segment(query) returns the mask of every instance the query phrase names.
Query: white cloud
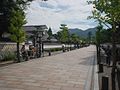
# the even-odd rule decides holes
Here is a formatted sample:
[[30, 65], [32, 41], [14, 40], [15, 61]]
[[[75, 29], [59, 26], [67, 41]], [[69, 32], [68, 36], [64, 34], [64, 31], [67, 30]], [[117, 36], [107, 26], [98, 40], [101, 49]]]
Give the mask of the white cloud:
[[51, 27], [52, 27], [54, 32], [57, 32], [59, 29], [60, 24], [63, 23], [67, 24], [69, 27], [70, 28], [78, 28], [85, 29], [93, 27], [95, 27], [95, 23], [90, 20], [87, 20], [87, 17], [91, 15], [92, 6], [87, 4], [87, 0], [48, 0], [47, 2], [43, 2], [40, 0], [36, 0], [32, 2], [28, 10], [27, 11], [27, 21], [28, 21], [27, 25], [40, 24], [38, 25], [43, 24], [45, 24]]

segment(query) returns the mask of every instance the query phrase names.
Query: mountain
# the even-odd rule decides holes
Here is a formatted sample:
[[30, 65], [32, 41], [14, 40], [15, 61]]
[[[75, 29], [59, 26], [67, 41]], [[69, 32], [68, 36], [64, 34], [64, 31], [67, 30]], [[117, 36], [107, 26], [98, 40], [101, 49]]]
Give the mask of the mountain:
[[88, 33], [91, 32], [92, 36], [95, 36], [96, 30], [98, 29], [94, 28], [90, 28], [86, 30], [78, 29], [79, 28], [75, 28], [73, 29], [69, 29], [69, 33], [71, 34], [75, 34], [81, 37], [85, 37], [84, 38], [88, 37]]

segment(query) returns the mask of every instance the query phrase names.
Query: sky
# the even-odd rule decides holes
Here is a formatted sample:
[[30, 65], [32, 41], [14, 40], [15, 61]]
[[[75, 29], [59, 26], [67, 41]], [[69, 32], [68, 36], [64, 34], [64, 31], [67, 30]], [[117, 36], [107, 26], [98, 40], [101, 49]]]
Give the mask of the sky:
[[68, 28], [78, 28], [84, 30], [90, 28], [92, 28], [96, 26], [96, 22], [95, 24], [94, 20], [88, 20], [87, 17], [92, 15], [91, 11], [93, 10], [92, 5], [88, 5], [87, 2], [87, 0], [49, 0], [46, 2], [44, 2], [40, 0], [34, 0], [30, 5], [27, 10], [26, 12], [27, 22], [29, 22], [25, 25], [48, 25], [46, 26], [51, 27], [53, 32], [55, 33], [60, 30], [59, 28], [61, 23], [62, 24], [67, 24]]

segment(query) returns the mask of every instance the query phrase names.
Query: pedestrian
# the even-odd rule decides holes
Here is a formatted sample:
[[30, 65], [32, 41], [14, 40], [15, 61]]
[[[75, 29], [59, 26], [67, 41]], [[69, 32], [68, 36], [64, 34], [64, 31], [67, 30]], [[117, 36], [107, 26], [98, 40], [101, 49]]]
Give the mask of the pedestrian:
[[22, 45], [21, 52], [23, 59], [25, 59], [27, 62], [28, 58], [28, 51], [27, 53], [25, 45]]
[[62, 44], [62, 49], [64, 53], [65, 51], [65, 46], [66, 45]]
[[111, 62], [111, 49], [109, 45], [108, 45], [106, 50], [105, 51], [105, 52], [107, 56], [106, 58], [106, 62], [109, 66]]
[[21, 52], [22, 53], [26, 52], [25, 51], [25, 45], [22, 45]]

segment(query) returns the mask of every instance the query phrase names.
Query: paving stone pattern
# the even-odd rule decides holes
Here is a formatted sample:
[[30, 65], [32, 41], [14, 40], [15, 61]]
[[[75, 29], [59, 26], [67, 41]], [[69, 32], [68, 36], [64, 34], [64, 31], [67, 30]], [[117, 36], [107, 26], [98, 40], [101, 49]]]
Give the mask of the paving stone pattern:
[[0, 67], [0, 90], [84, 90], [88, 74], [89, 70], [89, 67], [93, 65], [92, 62], [93, 57], [95, 52], [95, 48], [94, 46], [91, 46], [87, 47], [60, 54], [48, 57], [46, 57], [25, 62], [14, 64], [3, 67]]

